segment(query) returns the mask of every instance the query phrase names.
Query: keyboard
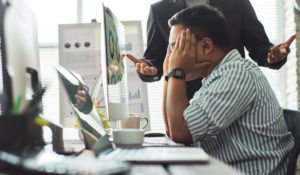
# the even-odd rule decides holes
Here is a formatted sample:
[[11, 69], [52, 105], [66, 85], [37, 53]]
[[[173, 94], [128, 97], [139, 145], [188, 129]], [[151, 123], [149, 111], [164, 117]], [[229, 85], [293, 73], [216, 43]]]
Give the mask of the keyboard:
[[102, 161], [94, 157], [90, 156], [68, 156], [56, 154], [55, 152], [45, 151], [41, 151], [24, 157], [13, 154], [8, 152], [0, 151], [0, 161], [10, 166], [10, 170], [12, 166], [19, 170], [17, 171], [24, 173], [24, 172], [38, 174], [59, 174], [57, 175], [64, 174], [74, 175], [81, 174], [87, 174], [91, 175], [96, 174], [102, 174], [106, 175], [127, 173], [130, 169], [130, 167], [128, 163], [117, 161]]
[[184, 145], [183, 144], [179, 144], [174, 142], [168, 138], [166, 137], [144, 137], [144, 142], [142, 146], [145, 147], [184, 147]]
[[98, 157], [99, 160], [113, 160], [133, 162], [154, 163], [160, 163], [183, 162], [199, 162], [207, 163], [208, 161], [209, 156], [200, 148], [192, 147], [148, 147], [144, 148], [118, 148], [111, 152], [107, 154], [100, 154]]

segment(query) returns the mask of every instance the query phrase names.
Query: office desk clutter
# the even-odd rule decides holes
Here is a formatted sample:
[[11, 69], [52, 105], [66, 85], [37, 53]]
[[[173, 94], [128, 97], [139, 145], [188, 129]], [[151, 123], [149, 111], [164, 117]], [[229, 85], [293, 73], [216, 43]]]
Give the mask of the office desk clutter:
[[79, 175], [88, 174], [90, 175], [95, 174], [100, 175], [121, 174], [125, 174], [129, 172], [130, 168], [129, 164], [125, 162], [115, 161], [101, 161], [96, 158], [92, 156], [70, 156], [60, 155], [51, 151], [46, 150], [38, 151], [32, 151], [25, 155], [20, 155], [4, 151], [0, 151], [0, 157], [1, 165], [7, 165], [7, 169], [9, 169], [11, 173], [22, 174], [50, 174], [63, 175], [67, 174], [72, 175]]
[[[0, 118], [0, 170], [7, 170], [8, 174], [87, 174], [91, 175], [96, 174], [104, 175], [117, 174], [141, 174], [131, 172], [132, 166], [136, 171], [137, 164], [146, 164], [164, 169], [172, 163], [181, 164], [192, 163], [202, 167], [211, 164], [211, 159], [203, 149], [196, 147], [186, 147], [175, 143], [162, 133], [149, 133], [145, 135], [155, 137], [144, 137], [145, 128], [149, 126], [149, 119], [135, 115], [129, 115], [128, 104], [128, 96], [126, 72], [126, 63], [124, 59], [124, 33], [122, 24], [114, 15], [110, 9], [102, 4], [101, 38], [99, 35], [99, 42], [101, 42], [101, 70], [97, 78], [96, 89], [102, 88], [104, 95], [105, 110], [98, 108], [99, 99], [93, 98], [96, 91], [90, 91], [86, 84], [86, 79], [80, 77], [78, 73], [62, 66], [56, 67], [60, 84], [65, 90], [66, 102], [73, 111], [72, 115], [76, 116], [79, 127], [75, 130], [68, 130], [58, 123], [51, 122], [51, 119], [44, 118], [42, 99], [45, 90], [41, 86], [39, 60], [39, 47], [37, 36], [36, 16], [22, 0], [0, 1], [0, 37], [2, 66], [4, 93], [1, 103], [2, 114]], [[92, 42], [88, 43], [75, 40], [76, 48], [83, 47], [92, 48]], [[49, 127], [51, 131], [48, 135], [49, 139], [45, 141], [42, 127]], [[83, 134], [83, 141], [78, 138], [78, 129]], [[66, 43], [65, 48], [75, 47], [70, 43]], [[117, 126], [110, 125], [108, 122], [116, 121]], [[112, 137], [109, 130], [112, 126], [113, 130]], [[88, 149], [92, 154], [85, 154]], [[68, 140], [68, 146], [64, 142]], [[137, 93], [137, 97], [141, 94]], [[59, 106], [63, 108], [67, 106]]]

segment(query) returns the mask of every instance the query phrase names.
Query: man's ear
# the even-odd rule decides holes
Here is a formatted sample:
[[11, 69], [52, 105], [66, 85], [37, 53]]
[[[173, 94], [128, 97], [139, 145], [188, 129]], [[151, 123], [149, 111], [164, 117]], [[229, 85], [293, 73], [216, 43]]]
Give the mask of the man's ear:
[[202, 43], [203, 53], [207, 55], [208, 54], [209, 54], [213, 51], [214, 47], [213, 42], [210, 38], [206, 37], [202, 39]]

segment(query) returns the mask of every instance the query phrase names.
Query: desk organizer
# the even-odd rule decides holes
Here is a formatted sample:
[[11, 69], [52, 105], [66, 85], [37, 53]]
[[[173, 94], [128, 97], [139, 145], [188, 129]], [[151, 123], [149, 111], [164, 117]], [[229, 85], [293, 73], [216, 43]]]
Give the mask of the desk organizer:
[[0, 150], [2, 150], [12, 152], [19, 152], [23, 150], [25, 149], [23, 148], [38, 146], [43, 146], [44, 144], [43, 138], [42, 127], [37, 124], [35, 119], [37, 118], [29, 115], [23, 114], [21, 115], [4, 115], [0, 116]]

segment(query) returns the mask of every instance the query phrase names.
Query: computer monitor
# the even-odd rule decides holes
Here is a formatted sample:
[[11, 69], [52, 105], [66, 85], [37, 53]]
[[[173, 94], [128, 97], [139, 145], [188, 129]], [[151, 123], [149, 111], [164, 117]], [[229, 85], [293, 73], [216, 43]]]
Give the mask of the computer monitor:
[[126, 64], [126, 60], [124, 59], [125, 49], [125, 35], [124, 28], [122, 24], [112, 12], [108, 7], [102, 4], [102, 15], [103, 17], [101, 23], [101, 62], [102, 74], [104, 74], [103, 79], [104, 95], [105, 97], [106, 109], [110, 120], [121, 120], [128, 119], [129, 115], [128, 100], [128, 88], [127, 83]]
[[3, 78], [3, 92], [2, 109], [3, 113], [11, 113], [14, 105], [17, 114], [24, 111], [34, 97], [35, 94], [38, 94], [41, 89], [40, 78], [39, 48], [38, 43], [37, 30], [36, 17], [34, 13], [23, 0], [16, 0], [12, 1], [0, 0], [0, 29], [2, 70]]

